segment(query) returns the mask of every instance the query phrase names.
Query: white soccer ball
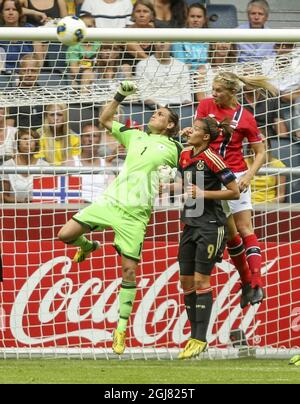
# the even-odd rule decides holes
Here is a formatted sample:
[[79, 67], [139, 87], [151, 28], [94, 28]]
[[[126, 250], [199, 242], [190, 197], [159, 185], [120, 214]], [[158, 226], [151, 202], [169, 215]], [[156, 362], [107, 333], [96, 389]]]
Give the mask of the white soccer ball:
[[160, 182], [164, 183], [168, 183], [175, 179], [176, 174], [177, 170], [176, 168], [172, 168], [168, 165], [162, 165], [158, 167], [158, 175]]
[[60, 42], [61, 42], [65, 45], [69, 46], [71, 45], [75, 45], [80, 42], [84, 39], [87, 33], [87, 28], [85, 24], [82, 20], [75, 16], [68, 16], [63, 18], [58, 22], [57, 27], [57, 36]]

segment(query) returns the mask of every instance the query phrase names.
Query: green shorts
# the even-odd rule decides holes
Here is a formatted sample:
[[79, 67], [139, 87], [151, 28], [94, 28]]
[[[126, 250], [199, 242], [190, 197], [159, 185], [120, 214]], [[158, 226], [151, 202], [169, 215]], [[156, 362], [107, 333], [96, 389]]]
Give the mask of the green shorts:
[[102, 231], [109, 228], [112, 228], [115, 234], [114, 245], [119, 254], [136, 261], [140, 260], [143, 245], [146, 231], [146, 226], [144, 222], [138, 220], [115, 205], [111, 204], [101, 204], [96, 202], [85, 208], [73, 216], [73, 219], [79, 223], [89, 227], [93, 231]]

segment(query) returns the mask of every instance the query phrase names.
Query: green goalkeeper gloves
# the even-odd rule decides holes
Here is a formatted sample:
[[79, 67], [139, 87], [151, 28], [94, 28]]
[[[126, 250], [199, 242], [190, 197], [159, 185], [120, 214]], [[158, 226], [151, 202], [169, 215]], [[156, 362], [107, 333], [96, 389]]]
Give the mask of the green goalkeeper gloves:
[[120, 85], [114, 98], [117, 102], [121, 103], [127, 96], [135, 94], [137, 90], [137, 87], [135, 83], [131, 81], [123, 81]]

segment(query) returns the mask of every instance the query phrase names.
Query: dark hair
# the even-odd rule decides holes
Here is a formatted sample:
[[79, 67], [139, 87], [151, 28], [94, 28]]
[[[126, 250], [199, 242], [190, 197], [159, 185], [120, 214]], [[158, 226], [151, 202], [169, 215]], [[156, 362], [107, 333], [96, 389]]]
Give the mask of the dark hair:
[[22, 128], [20, 129], [19, 129], [16, 135], [17, 145], [17, 150], [19, 153], [19, 146], [23, 136], [26, 135], [30, 135], [30, 136], [34, 141], [35, 139], [35, 146], [34, 153], [36, 153], [39, 151], [40, 147], [40, 138], [37, 132], [29, 128]]
[[203, 27], [204, 28], [208, 28], [207, 14], [207, 10], [204, 4], [203, 4], [196, 2], [189, 5], [187, 11], [187, 17], [189, 16], [191, 9], [196, 8], [197, 8], [203, 11], [203, 15], [204, 15], [206, 21]]
[[186, 4], [184, 0], [170, 0], [170, 4], [172, 19], [175, 28], [184, 28], [186, 24], [187, 14], [187, 8]]
[[88, 133], [84, 133], [84, 129], [88, 127], [92, 127], [97, 128], [97, 132], [92, 132], [94, 133], [98, 133], [101, 138], [102, 136], [102, 132], [98, 125], [96, 121], [89, 121], [91, 122], [86, 122], [82, 123], [81, 128], [80, 135], [83, 136], [87, 134]]
[[152, 2], [151, 0], [138, 0], [134, 3], [133, 8], [132, 15], [133, 15], [138, 5], [142, 5], [146, 7], [152, 12], [153, 20], [154, 20], [156, 16], [156, 12]]
[[85, 12], [80, 13], [79, 17], [80, 19], [85, 18], [90, 18], [94, 19], [94, 17], [92, 13], [84, 11]]
[[179, 132], [179, 117], [177, 113], [172, 109], [166, 106], [162, 108], [165, 108], [169, 113], [169, 122], [173, 123], [174, 125], [174, 127], [170, 129], [166, 129], [166, 134], [170, 137], [175, 137]]
[[227, 141], [228, 140], [229, 140], [232, 135], [234, 131], [234, 130], [231, 126], [231, 120], [230, 118], [226, 118], [220, 122], [219, 122], [214, 118], [210, 116], [207, 116], [209, 117], [198, 119], [206, 125], [206, 131], [210, 136], [210, 143], [216, 140], [220, 134], [221, 131]]
[[14, 4], [18, 13], [19, 13], [19, 26], [24, 26], [26, 21], [26, 18], [23, 13], [23, 9], [21, 4], [19, 0], [3, 0], [1, 4], [0, 5], [0, 26], [5, 26], [5, 22], [3, 16], [3, 12], [4, 6], [7, 1], [12, 1]]

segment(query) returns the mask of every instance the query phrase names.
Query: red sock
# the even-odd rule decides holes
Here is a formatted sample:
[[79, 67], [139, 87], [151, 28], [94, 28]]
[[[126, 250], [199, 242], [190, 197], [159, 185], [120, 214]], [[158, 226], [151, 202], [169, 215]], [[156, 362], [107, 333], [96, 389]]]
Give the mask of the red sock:
[[247, 261], [244, 247], [243, 242], [239, 234], [237, 234], [233, 239], [227, 242], [228, 251], [231, 259], [235, 267], [238, 271], [241, 279], [242, 285], [245, 286], [247, 284], [251, 283], [251, 273], [249, 269]]
[[245, 247], [247, 260], [252, 276], [251, 286], [254, 288], [257, 286], [262, 287], [261, 273], [262, 259], [261, 252], [258, 240], [255, 234], [250, 235], [243, 238], [244, 246]]

